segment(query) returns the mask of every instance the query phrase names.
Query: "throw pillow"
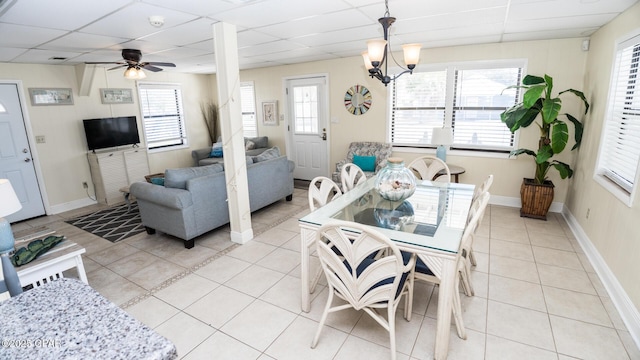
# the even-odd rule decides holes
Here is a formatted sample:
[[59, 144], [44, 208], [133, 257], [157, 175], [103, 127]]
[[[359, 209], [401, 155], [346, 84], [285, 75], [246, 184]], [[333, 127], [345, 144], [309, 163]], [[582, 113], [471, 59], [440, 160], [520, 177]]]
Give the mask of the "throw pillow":
[[223, 153], [222, 144], [221, 142], [217, 142], [213, 144], [211, 154], [210, 152], [210, 157], [223, 157]]
[[374, 156], [362, 156], [354, 155], [353, 158], [353, 163], [362, 169], [363, 171], [368, 172], [373, 172], [375, 171], [376, 163], [376, 157]]
[[224, 171], [223, 170], [223, 166], [219, 164], [215, 164], [206, 166], [174, 169], [167, 169], [165, 172], [165, 187], [170, 188], [175, 188], [186, 189], [186, 182], [191, 179], [197, 177], [204, 176]]
[[255, 163], [272, 159], [280, 157], [280, 152], [278, 147], [273, 147], [271, 148], [266, 150], [260, 154], [253, 157], [254, 163]]
[[253, 141], [249, 140], [248, 139], [245, 143], [245, 150], [251, 150], [255, 148], [255, 143]]
[[150, 179], [152, 184], [164, 186], [164, 177], [153, 177]]

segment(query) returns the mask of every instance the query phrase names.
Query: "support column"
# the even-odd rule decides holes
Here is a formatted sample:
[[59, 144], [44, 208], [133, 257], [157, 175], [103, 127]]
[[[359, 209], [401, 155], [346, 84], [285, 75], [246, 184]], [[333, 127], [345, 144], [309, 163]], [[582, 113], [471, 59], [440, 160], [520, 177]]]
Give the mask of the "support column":
[[253, 238], [253, 232], [251, 226], [251, 216], [249, 202], [247, 173], [240, 99], [240, 85], [237, 42], [237, 33], [235, 25], [220, 22], [213, 25], [214, 46], [217, 74], [219, 114], [223, 147], [225, 173], [231, 230], [231, 240], [237, 243], [244, 244]]

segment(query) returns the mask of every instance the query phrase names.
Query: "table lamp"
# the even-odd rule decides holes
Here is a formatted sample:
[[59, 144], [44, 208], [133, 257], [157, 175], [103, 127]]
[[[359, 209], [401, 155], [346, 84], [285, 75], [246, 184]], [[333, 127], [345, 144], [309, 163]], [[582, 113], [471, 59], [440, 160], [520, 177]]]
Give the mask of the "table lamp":
[[438, 145], [436, 152], [436, 156], [444, 162], [446, 162], [446, 145], [449, 145], [453, 143], [453, 133], [451, 127], [445, 127], [441, 128], [433, 128], [432, 133], [432, 144]]
[[10, 259], [10, 254], [14, 249], [15, 240], [9, 222], [3, 218], [20, 210], [22, 206], [13, 189], [8, 179], [0, 179], [0, 255], [4, 280], [11, 297], [22, 293], [22, 288], [15, 269]]

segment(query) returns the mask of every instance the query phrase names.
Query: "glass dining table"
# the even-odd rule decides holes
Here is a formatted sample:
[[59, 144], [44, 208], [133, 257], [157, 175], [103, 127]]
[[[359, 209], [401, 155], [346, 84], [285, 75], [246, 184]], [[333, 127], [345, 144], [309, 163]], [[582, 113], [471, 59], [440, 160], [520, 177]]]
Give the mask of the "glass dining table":
[[388, 236], [401, 250], [415, 253], [432, 271], [439, 281], [436, 337], [434, 355], [434, 359], [446, 359], [448, 350], [452, 309], [456, 271], [457, 254], [469, 211], [475, 186], [467, 184], [432, 182], [419, 180], [414, 195], [403, 201], [391, 201], [383, 199], [374, 188], [375, 178], [371, 178], [322, 207], [299, 219], [299, 225], [301, 229], [301, 305], [304, 312], [310, 312], [310, 292], [311, 288], [310, 257], [314, 249], [317, 228], [333, 220], [351, 221], [371, 226]]

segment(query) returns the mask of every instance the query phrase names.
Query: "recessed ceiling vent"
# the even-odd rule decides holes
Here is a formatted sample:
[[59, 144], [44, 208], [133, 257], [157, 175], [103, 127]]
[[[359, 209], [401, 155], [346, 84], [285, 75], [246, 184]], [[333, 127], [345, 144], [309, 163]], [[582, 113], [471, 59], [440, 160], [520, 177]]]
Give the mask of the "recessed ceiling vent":
[[69, 58], [63, 57], [51, 57], [47, 60], [62, 61], [66, 60]]

